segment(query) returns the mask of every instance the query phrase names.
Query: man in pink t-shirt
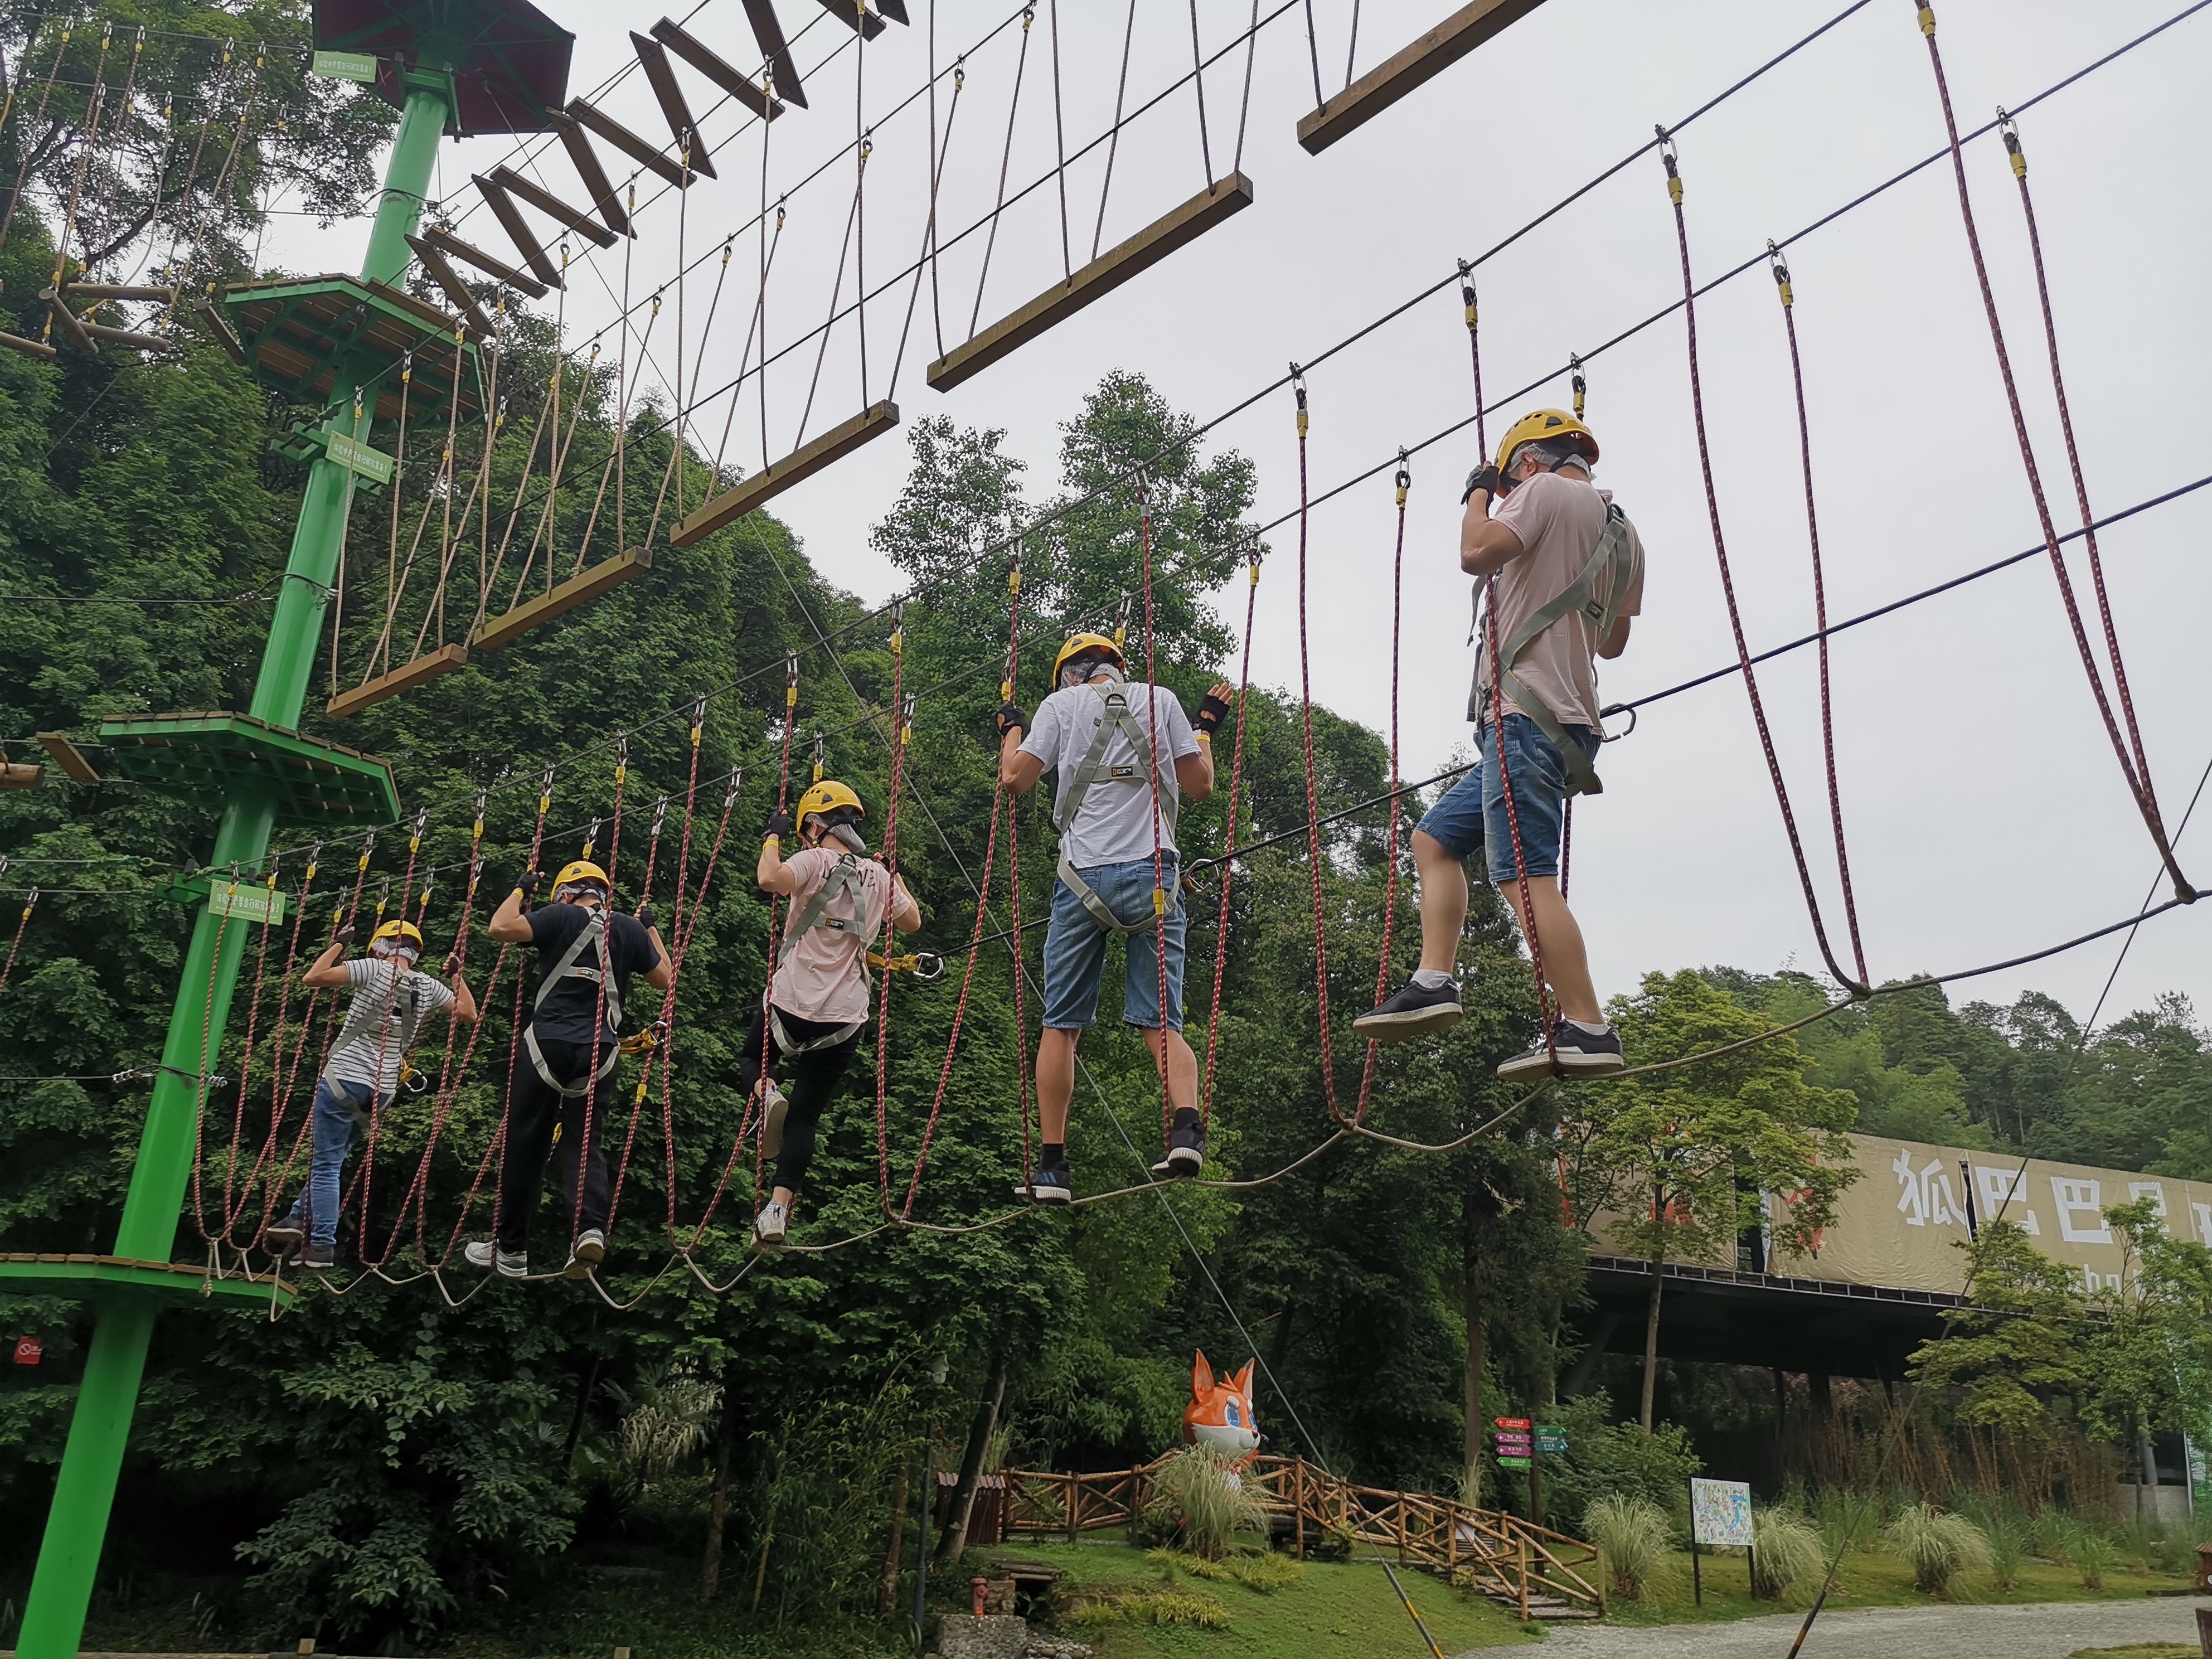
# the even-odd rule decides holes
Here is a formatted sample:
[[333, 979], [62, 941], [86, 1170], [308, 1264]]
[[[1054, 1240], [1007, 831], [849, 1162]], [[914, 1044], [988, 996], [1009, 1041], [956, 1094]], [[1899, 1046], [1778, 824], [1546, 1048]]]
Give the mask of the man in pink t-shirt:
[[[761, 889], [789, 900], [787, 925], [760, 1012], [756, 1013], [739, 1060], [745, 1098], [759, 1089], [764, 1099], [763, 1156], [776, 1161], [773, 1194], [756, 1220], [756, 1243], [772, 1249], [786, 1241], [792, 1202], [813, 1155], [821, 1116], [840, 1083], [870, 1012], [870, 988], [866, 957], [871, 940], [883, 932], [887, 909], [897, 931], [909, 933], [921, 926], [921, 911], [901, 879], [868, 854], [859, 828], [866, 814], [856, 793], [842, 783], [823, 780], [805, 791], [794, 813], [775, 812], [766, 829], [756, 878]], [[781, 846], [795, 830], [800, 846], [787, 860]], [[777, 1079], [789, 1083], [787, 1097]]]

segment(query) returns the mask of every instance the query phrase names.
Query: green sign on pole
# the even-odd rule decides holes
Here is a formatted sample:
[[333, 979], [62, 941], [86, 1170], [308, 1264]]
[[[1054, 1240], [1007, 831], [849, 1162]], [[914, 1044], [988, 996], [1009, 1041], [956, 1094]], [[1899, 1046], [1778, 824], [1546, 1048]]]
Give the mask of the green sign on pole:
[[392, 457], [345, 434], [332, 430], [325, 434], [328, 455], [332, 462], [379, 484], [389, 483], [393, 475], [394, 463]]
[[222, 883], [212, 888], [209, 901], [210, 913], [218, 917], [228, 916], [239, 921], [274, 925], [280, 924], [285, 918], [286, 900], [283, 893], [263, 884]]
[[313, 57], [312, 73], [325, 78], [341, 79], [372, 84], [377, 78], [377, 59], [372, 55], [341, 52], [317, 51]]
[[1496, 1460], [1500, 1467], [1504, 1468], [1519, 1469], [1526, 1469], [1531, 1468], [1532, 1459], [1526, 1456], [1501, 1455]]

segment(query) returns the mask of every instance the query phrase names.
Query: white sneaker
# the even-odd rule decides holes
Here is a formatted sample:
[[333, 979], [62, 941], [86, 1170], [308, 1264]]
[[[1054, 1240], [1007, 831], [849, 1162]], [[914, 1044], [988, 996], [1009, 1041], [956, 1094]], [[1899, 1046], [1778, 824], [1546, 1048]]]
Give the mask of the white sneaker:
[[756, 1247], [762, 1249], [775, 1249], [782, 1247], [786, 1239], [789, 1221], [789, 1206], [771, 1200], [762, 1208], [756, 1223]]
[[773, 1162], [780, 1157], [789, 1102], [772, 1079], [763, 1079], [764, 1121], [762, 1131], [761, 1156], [765, 1162]]
[[526, 1252], [510, 1253], [496, 1249], [493, 1240], [471, 1242], [465, 1249], [465, 1258], [471, 1265], [483, 1268], [495, 1268], [499, 1275], [514, 1279], [525, 1278], [527, 1273]]
[[584, 1279], [605, 1257], [606, 1247], [604, 1232], [598, 1228], [586, 1229], [578, 1237], [564, 1271], [565, 1277]]

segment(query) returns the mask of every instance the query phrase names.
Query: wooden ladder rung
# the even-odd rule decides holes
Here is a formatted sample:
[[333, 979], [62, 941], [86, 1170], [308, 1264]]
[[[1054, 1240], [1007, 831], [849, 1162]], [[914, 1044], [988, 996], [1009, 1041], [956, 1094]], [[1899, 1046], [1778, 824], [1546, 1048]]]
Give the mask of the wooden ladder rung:
[[76, 781], [97, 783], [102, 781], [100, 775], [94, 769], [72, 742], [61, 733], [52, 732], [38, 732], [34, 738], [43, 747], [65, 775]]
[[561, 583], [544, 594], [518, 605], [501, 617], [488, 619], [470, 643], [475, 649], [496, 649], [532, 628], [561, 616], [605, 592], [650, 570], [653, 566], [650, 549], [636, 549], [611, 558]]
[[326, 714], [334, 719], [347, 719], [377, 703], [455, 671], [467, 662], [467, 650], [460, 644], [449, 644], [327, 701]]
[[0, 346], [44, 361], [52, 361], [58, 356], [57, 349], [49, 343], [24, 337], [0, 331]]
[[595, 221], [503, 165], [495, 167], [489, 177], [510, 193], [604, 248], [614, 247], [618, 237]]
[[24, 790], [39, 788], [43, 785], [44, 766], [33, 763], [0, 762], [0, 789]]
[[887, 400], [878, 403], [701, 506], [675, 527], [670, 539], [675, 546], [686, 548], [755, 509], [776, 495], [818, 471], [897, 424], [900, 414], [896, 404]]
[[543, 299], [550, 289], [532, 276], [509, 265], [434, 225], [423, 229], [422, 240], [447, 255], [457, 258], [534, 299]]
[[[705, 143], [669, 64], [665, 49], [658, 40], [631, 31], [630, 40], [650, 86], [671, 127], [673, 143], [678, 153], [680, 170], [687, 170], [691, 177], [715, 178], [717, 174]], [[688, 185], [689, 179], [680, 179], [679, 185]]]
[[1155, 264], [1254, 201], [1253, 183], [1240, 173], [1231, 173], [1006, 317], [988, 327], [929, 366], [927, 382], [939, 392], [948, 391]]
[[174, 305], [177, 290], [173, 287], [120, 284], [85, 283], [73, 282], [64, 284], [63, 291], [72, 299], [144, 301], [158, 301]]
[[671, 52], [682, 58], [722, 91], [737, 99], [756, 115], [770, 121], [782, 112], [782, 104], [766, 94], [757, 85], [671, 19], [664, 16], [649, 31]]
[[568, 105], [566, 113], [582, 126], [673, 185], [683, 187], [687, 177], [677, 164], [641, 137], [578, 97]]
[[247, 362], [242, 346], [228, 325], [219, 308], [211, 299], [202, 297], [192, 301], [190, 309], [197, 326], [211, 337], [238, 366], [244, 367]]
[[1395, 103], [1540, 4], [1543, 0], [1474, 0], [1301, 119], [1296, 127], [1298, 142], [1310, 154], [1317, 154]]

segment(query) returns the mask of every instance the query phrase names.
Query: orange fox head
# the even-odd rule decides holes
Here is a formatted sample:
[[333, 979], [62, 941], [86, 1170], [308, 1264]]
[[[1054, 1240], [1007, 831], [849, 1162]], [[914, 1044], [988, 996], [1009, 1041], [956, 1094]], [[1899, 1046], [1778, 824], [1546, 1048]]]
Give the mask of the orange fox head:
[[1258, 1449], [1260, 1436], [1251, 1401], [1252, 1361], [1239, 1372], [1218, 1381], [1202, 1351], [1195, 1355], [1192, 1380], [1192, 1401], [1184, 1412], [1184, 1442], [1205, 1445], [1218, 1451], [1237, 1455], [1250, 1454]]

